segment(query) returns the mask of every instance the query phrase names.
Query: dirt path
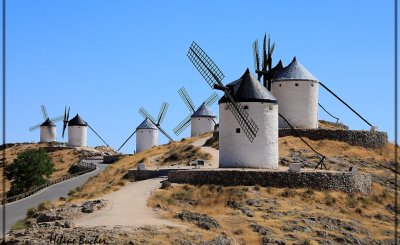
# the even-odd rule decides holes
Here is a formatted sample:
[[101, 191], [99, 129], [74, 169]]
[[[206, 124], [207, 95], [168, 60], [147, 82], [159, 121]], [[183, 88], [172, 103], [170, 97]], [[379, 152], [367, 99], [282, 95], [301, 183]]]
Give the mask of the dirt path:
[[163, 225], [180, 226], [180, 225], [167, 220], [161, 219], [151, 208], [147, 206], [147, 201], [152, 191], [157, 190], [160, 186], [161, 177], [160, 178], [152, 179], [141, 181], [131, 183], [117, 191], [104, 196], [103, 199], [111, 200], [111, 204], [101, 210], [78, 219], [74, 221], [77, 226], [112, 226], [117, 225], [132, 226], [155, 225]]
[[204, 144], [211, 136], [210, 137], [202, 138], [192, 143], [192, 145], [196, 146], [201, 148], [201, 150], [212, 155], [212, 159], [208, 161], [205, 167], [206, 168], [218, 168], [219, 166], [219, 150], [217, 150], [211, 147], [207, 146], [203, 146]]

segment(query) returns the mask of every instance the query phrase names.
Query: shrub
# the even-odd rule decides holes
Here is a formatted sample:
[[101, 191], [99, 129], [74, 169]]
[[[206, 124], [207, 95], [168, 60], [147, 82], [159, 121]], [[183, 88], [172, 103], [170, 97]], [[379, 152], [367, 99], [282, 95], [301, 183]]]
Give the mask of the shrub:
[[355, 208], [357, 205], [357, 200], [353, 195], [349, 195], [347, 196], [347, 200], [346, 202], [347, 206], [351, 208]]
[[47, 200], [42, 202], [38, 205], [38, 211], [42, 211], [51, 209], [55, 207], [53, 203]]
[[282, 197], [294, 197], [296, 195], [296, 191], [292, 190], [293, 189], [286, 188], [281, 194]]
[[357, 208], [355, 211], [359, 214], [362, 214], [362, 209], [361, 208]]
[[13, 163], [5, 166], [5, 172], [6, 178], [11, 181], [11, 186], [10, 191], [6, 194], [10, 196], [16, 195], [27, 191], [32, 188], [39, 186], [46, 183], [48, 181], [43, 176], [49, 177], [54, 171], [54, 164], [49, 154], [42, 149], [28, 149], [18, 155], [16, 159], [14, 159]]
[[329, 194], [330, 193], [325, 193], [325, 204], [329, 206], [333, 206], [336, 202], [336, 198]]
[[315, 193], [314, 192], [312, 189], [309, 189], [307, 190], [302, 193], [301, 192], [301, 197], [303, 201], [306, 201], [311, 200]]
[[38, 210], [34, 207], [28, 209], [26, 214], [28, 218], [29, 217], [32, 217], [37, 211]]
[[255, 191], [260, 191], [260, 189], [261, 189], [259, 185], [255, 185], [254, 188]]

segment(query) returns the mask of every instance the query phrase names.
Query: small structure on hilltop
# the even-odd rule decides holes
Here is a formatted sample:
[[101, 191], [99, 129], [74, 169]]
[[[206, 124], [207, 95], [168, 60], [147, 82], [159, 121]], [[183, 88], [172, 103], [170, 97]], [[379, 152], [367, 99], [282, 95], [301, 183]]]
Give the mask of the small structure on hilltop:
[[88, 124], [78, 115], [80, 114], [76, 114], [76, 116], [68, 122], [68, 145], [75, 147], [82, 147], [87, 146], [87, 132]]
[[[313, 129], [318, 128], [318, 89], [319, 81], [294, 57], [292, 62], [286, 67], [280, 70], [274, 77], [272, 81], [272, 86], [271, 93], [277, 98], [279, 102], [280, 113], [285, 117], [292, 126], [296, 128]], [[290, 126], [281, 118], [279, 118], [279, 128], [289, 128]]]
[[41, 123], [31, 127], [29, 129], [31, 132], [39, 128], [40, 128], [40, 142], [52, 142], [56, 141], [56, 126], [55, 122], [63, 120], [63, 116], [59, 116], [52, 119], [49, 119], [46, 107], [43, 105], [41, 105], [42, 115], [45, 121]]
[[190, 113], [184, 120], [173, 129], [173, 131], [177, 136], [186, 129], [190, 123], [191, 127], [191, 137], [197, 136], [205, 133], [213, 131], [216, 124], [217, 124], [215, 120], [216, 116], [214, 115], [209, 107], [218, 100], [219, 96], [215, 92], [204, 101], [196, 111], [196, 109], [192, 100], [184, 87], [177, 90], [185, 104], [189, 108]]
[[137, 153], [151, 148], [157, 145], [158, 137], [158, 130], [156, 126], [147, 118], [136, 128], [136, 151]]
[[221, 83], [224, 76], [217, 66], [194, 41], [189, 49], [188, 56], [191, 61], [203, 77], [212, 88], [222, 90], [224, 95], [219, 102], [220, 123], [219, 124], [219, 167], [224, 168], [278, 168], [278, 106], [276, 98], [253, 76], [248, 69], [244, 73], [241, 78], [225, 86]]
[[163, 101], [158, 115], [157, 120], [153, 117], [142, 107], [139, 110], [139, 112], [145, 119], [136, 129], [124, 142], [118, 149], [118, 151], [125, 145], [134, 134], [136, 134], [136, 152], [144, 151], [151, 148], [157, 144], [158, 140], [158, 130], [164, 135], [172, 142], [173, 140], [165, 130], [161, 128], [161, 124], [164, 119], [169, 106], [169, 104]]
[[106, 146], [109, 146], [99, 134], [84, 120], [77, 113], [76, 115], [73, 119], [69, 120], [69, 116], [70, 108], [65, 108], [63, 123], [64, 122], [62, 134], [63, 139], [64, 137], [65, 131], [68, 125], [68, 145], [74, 147], [86, 147], [87, 145], [87, 128], [89, 127], [96, 135], [100, 139], [104, 142]]

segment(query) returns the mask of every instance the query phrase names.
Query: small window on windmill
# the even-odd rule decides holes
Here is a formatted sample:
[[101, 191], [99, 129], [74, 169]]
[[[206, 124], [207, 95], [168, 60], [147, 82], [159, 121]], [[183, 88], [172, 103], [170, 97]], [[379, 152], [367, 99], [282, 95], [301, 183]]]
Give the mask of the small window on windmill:
[[200, 118], [197, 119], [200, 120]]
[[240, 128], [236, 128], [236, 133], [240, 133]]
[[273, 105], [269, 105], [269, 110], [273, 110]]
[[281, 85], [283, 84], [279, 84], [279, 87], [283, 86]]
[[151, 130], [149, 130], [149, 133], [151, 133]]
[[229, 109], [228, 105], [225, 105], [224, 110], [228, 110]]
[[314, 85], [315, 84], [311, 83], [311, 87], [314, 87]]
[[244, 109], [247, 110], [249, 109], [248, 105], [244, 105]]
[[208, 120], [209, 121], [210, 121], [209, 117]]
[[296, 82], [295, 86], [299, 86], [298, 82], [297, 84]]

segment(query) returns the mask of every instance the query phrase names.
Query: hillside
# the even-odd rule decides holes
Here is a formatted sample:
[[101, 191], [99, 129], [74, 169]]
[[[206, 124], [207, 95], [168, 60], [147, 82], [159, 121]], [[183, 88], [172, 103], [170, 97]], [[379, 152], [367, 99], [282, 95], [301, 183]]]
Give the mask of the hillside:
[[[350, 166], [357, 166], [360, 172], [371, 173], [373, 181], [371, 194], [350, 194], [334, 191], [318, 191], [307, 189], [291, 189], [250, 186], [225, 187], [213, 185], [196, 186], [180, 184], [173, 184], [169, 187], [152, 192], [148, 205], [160, 217], [181, 225], [157, 227], [147, 226], [138, 228], [108, 227], [92, 227], [64, 228], [62, 232], [71, 236], [78, 234], [96, 234], [112, 243], [127, 244], [145, 243], [150, 244], [328, 244], [392, 244], [394, 235], [393, 228], [394, 206], [393, 183], [394, 175], [390, 168], [394, 158], [394, 144], [389, 144], [384, 148], [374, 150], [351, 146], [346, 143], [328, 140], [314, 141], [306, 139], [310, 145], [327, 157], [325, 163], [329, 169], [347, 171]], [[206, 159], [210, 157], [199, 148], [191, 145], [205, 137], [212, 137], [210, 134], [155, 147], [146, 151], [124, 157], [90, 180], [83, 186], [72, 192], [70, 198], [54, 203], [62, 209], [63, 205], [77, 205], [89, 199], [102, 198], [105, 194], [120, 190], [125, 185], [131, 185], [124, 177], [128, 169], [133, 168], [140, 162], [145, 162], [148, 168], [175, 166], [186, 166], [191, 160], [199, 158]], [[286, 166], [293, 162], [302, 162], [304, 167], [313, 168], [318, 162], [320, 157], [310, 150], [298, 137], [281, 137], [279, 141], [280, 166]], [[48, 228], [43, 226], [26, 233], [25, 237], [39, 239], [35, 233], [50, 234]]]
[[[99, 148], [100, 150], [88, 147], [84, 148], [75, 148], [65, 147], [61, 144], [55, 143], [19, 143], [15, 144], [5, 144], [6, 164], [11, 164], [20, 152], [21, 153], [26, 150], [31, 149], [41, 148], [48, 152], [51, 157], [53, 162], [55, 165], [55, 169], [54, 173], [50, 176], [49, 180], [54, 180], [69, 174], [68, 171], [72, 165], [80, 160], [93, 155], [101, 155], [103, 151], [111, 153], [113, 152], [107, 147], [103, 147]], [[10, 182], [6, 179], [6, 191], [8, 191], [10, 187]], [[3, 188], [1, 184], [0, 189], [1, 193], [3, 193]], [[0, 174], [3, 174], [1, 168], [0, 170]]]

